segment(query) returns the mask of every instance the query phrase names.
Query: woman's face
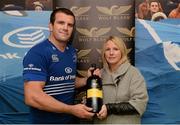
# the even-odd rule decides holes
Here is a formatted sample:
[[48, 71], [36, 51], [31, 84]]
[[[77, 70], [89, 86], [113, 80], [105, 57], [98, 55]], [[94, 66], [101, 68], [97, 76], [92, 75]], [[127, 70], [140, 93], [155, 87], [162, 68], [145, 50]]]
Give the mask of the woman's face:
[[150, 11], [153, 13], [159, 12], [159, 7], [158, 2], [151, 2], [150, 7]]
[[105, 44], [105, 53], [104, 54], [106, 55], [104, 55], [107, 62], [110, 66], [115, 65], [116, 65], [120, 62], [122, 54], [121, 56], [121, 52], [117, 45], [115, 44], [110, 40]]

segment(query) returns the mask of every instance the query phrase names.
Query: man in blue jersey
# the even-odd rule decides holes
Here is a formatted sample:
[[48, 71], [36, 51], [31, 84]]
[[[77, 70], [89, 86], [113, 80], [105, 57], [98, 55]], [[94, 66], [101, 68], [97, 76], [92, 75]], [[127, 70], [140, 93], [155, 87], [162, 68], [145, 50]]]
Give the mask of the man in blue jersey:
[[87, 107], [83, 104], [73, 104], [74, 100], [75, 88], [84, 86], [86, 82], [86, 78], [80, 78], [76, 77], [76, 68], [77, 58], [75, 49], [68, 43], [72, 35], [75, 23], [75, 17], [71, 11], [65, 8], [58, 8], [51, 13], [49, 26], [50, 34], [48, 39], [36, 45], [30, 49], [24, 58], [23, 63], [24, 68], [23, 71], [24, 85], [25, 103], [31, 107], [30, 109], [31, 123], [42, 124], [42, 123], [46, 124], [50, 123], [63, 124], [75, 123], [75, 117], [89, 119], [93, 117], [95, 113], [91, 113], [91, 108]]

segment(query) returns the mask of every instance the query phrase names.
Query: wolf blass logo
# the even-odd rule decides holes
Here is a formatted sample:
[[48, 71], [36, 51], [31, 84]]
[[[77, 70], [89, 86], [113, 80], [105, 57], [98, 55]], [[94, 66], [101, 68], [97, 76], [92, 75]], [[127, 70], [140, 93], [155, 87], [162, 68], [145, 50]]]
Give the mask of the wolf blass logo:
[[102, 6], [96, 6], [97, 11], [98, 11], [103, 15], [100, 15], [98, 16], [99, 20], [109, 20], [113, 19], [113, 20], [130, 19], [131, 12], [127, 12], [132, 8], [132, 5], [123, 5], [117, 6], [119, 5], [114, 5], [110, 7], [109, 8], [105, 6], [106, 7]]
[[98, 42], [105, 41], [107, 37], [107, 36], [93, 37], [81, 36], [80, 35], [78, 39], [80, 43], [81, 42]]
[[71, 11], [75, 14], [77, 22], [78, 21], [85, 21], [89, 20], [89, 16], [90, 15], [86, 14], [91, 8], [90, 6], [85, 7], [81, 7], [73, 6], [71, 7]]
[[81, 50], [77, 53], [78, 55], [78, 63], [89, 63], [90, 61], [88, 54], [89, 55], [91, 51], [91, 49], [87, 49], [85, 50]]
[[79, 42], [89, 42], [90, 40], [90, 42], [94, 41], [92, 42], [104, 41], [106, 38], [105, 34], [109, 33], [111, 29], [111, 27], [104, 27], [100, 28], [96, 27], [88, 28], [89, 29], [85, 28], [78, 27], [76, 28], [79, 33], [80, 33], [79, 38]]
[[129, 15], [125, 15], [115, 16], [101, 15], [97, 18], [101, 21], [107, 20], [105, 21], [110, 20], [124, 20], [122, 19], [127, 20], [128, 20], [132, 17]]

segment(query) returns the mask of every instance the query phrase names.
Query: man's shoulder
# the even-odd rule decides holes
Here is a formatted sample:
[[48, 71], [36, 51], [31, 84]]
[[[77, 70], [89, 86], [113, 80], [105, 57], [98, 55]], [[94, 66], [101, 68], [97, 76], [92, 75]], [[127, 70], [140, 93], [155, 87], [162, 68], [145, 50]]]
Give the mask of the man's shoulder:
[[49, 51], [48, 47], [49, 48], [50, 48], [46, 39], [45, 41], [43, 41], [35, 45], [31, 48], [30, 49], [27, 53], [26, 56], [32, 56], [39, 55], [37, 56], [49, 55], [47, 54]]
[[71, 51], [77, 51], [76, 48], [71, 45], [67, 45], [67, 48]]
[[[43, 47], [48, 45], [48, 40], [47, 39], [43, 41], [38, 43], [32, 47], [32, 48]], [[42, 49], [43, 49], [44, 48], [42, 48]]]
[[44, 49], [49, 47], [48, 41], [46, 40], [45, 40], [41, 42], [36, 44], [37, 45], [35, 45], [29, 50], [34, 51], [38, 50], [40, 52], [44, 50], [46, 50]]

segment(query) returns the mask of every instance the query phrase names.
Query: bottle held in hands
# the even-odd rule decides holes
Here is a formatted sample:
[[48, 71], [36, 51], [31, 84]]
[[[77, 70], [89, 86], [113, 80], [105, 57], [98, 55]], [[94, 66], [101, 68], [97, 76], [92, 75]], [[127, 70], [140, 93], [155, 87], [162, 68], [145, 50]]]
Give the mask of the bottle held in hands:
[[96, 68], [96, 64], [92, 64], [91, 68], [92, 67], [94, 68], [91, 72], [91, 76], [87, 79], [87, 83], [86, 86], [87, 84], [86, 97], [86, 104], [87, 106], [92, 108], [93, 109], [92, 112], [94, 113], [98, 113], [100, 110], [102, 106], [103, 102], [102, 84], [102, 79], [98, 76], [93, 74], [93, 73]]

